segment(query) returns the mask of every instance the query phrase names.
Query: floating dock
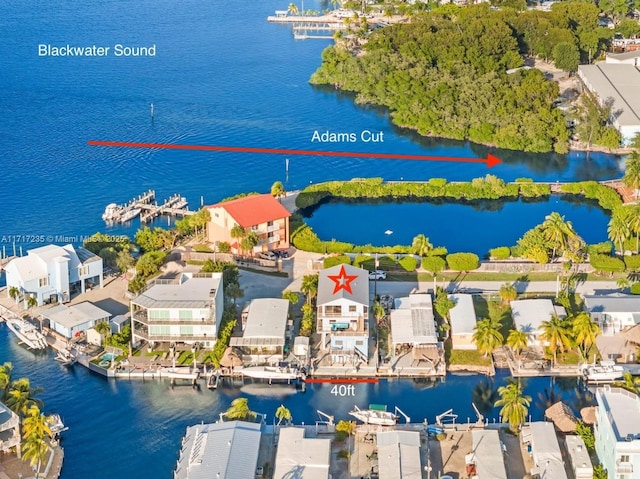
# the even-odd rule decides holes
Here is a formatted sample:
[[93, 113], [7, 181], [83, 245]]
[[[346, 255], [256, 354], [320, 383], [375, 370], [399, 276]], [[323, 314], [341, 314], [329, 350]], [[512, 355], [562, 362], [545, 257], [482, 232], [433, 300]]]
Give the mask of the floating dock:
[[156, 195], [155, 190], [149, 190], [123, 204], [110, 203], [106, 208], [102, 218], [106, 223], [126, 223], [139, 216], [143, 223], [151, 221], [160, 215], [183, 216], [194, 214], [194, 212], [188, 209], [188, 201], [182, 196], [178, 194], [173, 195], [159, 205], [156, 200]]

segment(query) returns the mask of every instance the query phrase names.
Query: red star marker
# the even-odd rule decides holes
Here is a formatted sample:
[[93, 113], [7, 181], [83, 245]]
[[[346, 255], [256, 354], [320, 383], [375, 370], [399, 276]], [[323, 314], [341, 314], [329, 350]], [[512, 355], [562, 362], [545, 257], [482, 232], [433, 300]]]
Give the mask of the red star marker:
[[342, 289], [346, 290], [349, 294], [353, 294], [351, 287], [351, 282], [357, 279], [358, 275], [347, 275], [343, 264], [340, 270], [339, 275], [328, 275], [328, 278], [334, 282], [335, 286], [333, 292], [334, 295]]

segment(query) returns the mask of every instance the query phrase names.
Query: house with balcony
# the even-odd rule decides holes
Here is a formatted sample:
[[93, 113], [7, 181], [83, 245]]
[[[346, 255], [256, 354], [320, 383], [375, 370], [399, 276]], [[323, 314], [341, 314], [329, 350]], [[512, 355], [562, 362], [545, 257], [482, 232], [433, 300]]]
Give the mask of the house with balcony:
[[69, 302], [74, 293], [84, 293], [89, 289], [103, 286], [103, 259], [83, 248], [77, 248], [69, 244], [64, 246], [48, 245], [29, 250], [26, 256], [17, 258], [9, 262], [5, 267], [7, 288], [7, 296], [14, 287], [18, 289], [23, 300], [25, 309], [28, 296], [36, 297], [39, 306], [46, 304]]
[[12, 448], [17, 448], [18, 457], [20, 457], [21, 436], [20, 435], [20, 422], [19, 417], [4, 404], [0, 402], [0, 452], [5, 453], [10, 453]]
[[350, 265], [342, 264], [323, 270], [319, 272], [317, 303], [317, 331], [321, 336], [321, 347], [329, 350], [332, 363], [356, 363], [368, 361], [369, 323], [369, 284], [368, 271]]
[[616, 293], [605, 295], [584, 295], [584, 304], [591, 317], [591, 319], [599, 325], [604, 336], [611, 336], [623, 330], [634, 326], [640, 323], [640, 296]]
[[[290, 212], [277, 200], [269, 194], [247, 196], [206, 207], [210, 214], [210, 220], [207, 226], [207, 238], [210, 243], [218, 244], [225, 241], [231, 245], [232, 252], [236, 254], [245, 253], [256, 254], [260, 252], [284, 249], [289, 248], [289, 222]], [[248, 232], [253, 232], [257, 234], [259, 239], [258, 245], [250, 252], [241, 251], [240, 239], [232, 237], [231, 232], [235, 226], [240, 226]]]
[[620, 388], [605, 386], [596, 389], [596, 399], [597, 403], [596, 420], [594, 432], [596, 453], [601, 463], [607, 471], [609, 479], [630, 479], [638, 477], [640, 473], [640, 396]]
[[213, 347], [217, 336], [217, 329], [222, 317], [224, 302], [222, 273], [182, 273], [177, 279], [159, 279], [150, 284], [147, 289], [131, 300], [132, 341], [134, 346], [144, 342], [154, 345], [158, 343], [180, 343], [193, 345], [198, 344], [203, 347]]

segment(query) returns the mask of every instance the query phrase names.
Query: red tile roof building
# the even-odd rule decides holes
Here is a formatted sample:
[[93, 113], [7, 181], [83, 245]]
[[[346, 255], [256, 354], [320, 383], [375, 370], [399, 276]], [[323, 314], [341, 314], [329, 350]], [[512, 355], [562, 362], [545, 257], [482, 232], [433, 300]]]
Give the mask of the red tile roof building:
[[207, 240], [212, 243], [226, 242], [230, 244], [234, 253], [240, 253], [239, 239], [231, 237], [231, 231], [235, 225], [239, 225], [247, 231], [255, 231], [259, 236], [260, 241], [252, 253], [289, 248], [289, 218], [291, 214], [282, 204], [269, 194], [247, 196], [205, 207], [209, 210], [211, 219], [207, 227]]

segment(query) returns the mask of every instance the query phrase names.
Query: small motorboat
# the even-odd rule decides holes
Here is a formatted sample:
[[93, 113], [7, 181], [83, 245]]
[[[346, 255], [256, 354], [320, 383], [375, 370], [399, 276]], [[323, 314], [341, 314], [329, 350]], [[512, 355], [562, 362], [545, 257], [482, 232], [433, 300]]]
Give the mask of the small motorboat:
[[59, 362], [64, 366], [71, 366], [75, 364], [77, 360], [75, 356], [67, 349], [59, 351], [54, 359]]
[[393, 231], [391, 230], [387, 230], [383, 233], [385, 233], [385, 235], [392, 235], [393, 233]]
[[363, 410], [355, 406], [353, 410], [348, 413], [366, 424], [389, 426], [395, 425], [398, 421], [398, 416], [392, 412], [386, 410], [386, 406], [371, 404], [367, 410]]
[[585, 379], [589, 382], [612, 382], [621, 379], [624, 375], [625, 370], [624, 370], [623, 366], [617, 364], [613, 361], [602, 361], [598, 364], [594, 364], [588, 365], [583, 368], [583, 374]]

